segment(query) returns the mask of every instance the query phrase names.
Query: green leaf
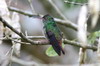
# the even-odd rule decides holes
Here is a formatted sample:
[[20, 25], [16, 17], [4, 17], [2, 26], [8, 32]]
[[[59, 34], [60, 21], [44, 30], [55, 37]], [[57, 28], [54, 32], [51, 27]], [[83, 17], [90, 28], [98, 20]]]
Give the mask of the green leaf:
[[[51, 45], [46, 51], [46, 55], [50, 57], [54, 57], [59, 55], [55, 52], [55, 51]], [[62, 45], [63, 49], [65, 45], [64, 44], [63, 42]]]
[[96, 32], [90, 34], [88, 38], [88, 43], [90, 44], [94, 44], [95, 40], [99, 37], [100, 37], [100, 31], [96, 31]]

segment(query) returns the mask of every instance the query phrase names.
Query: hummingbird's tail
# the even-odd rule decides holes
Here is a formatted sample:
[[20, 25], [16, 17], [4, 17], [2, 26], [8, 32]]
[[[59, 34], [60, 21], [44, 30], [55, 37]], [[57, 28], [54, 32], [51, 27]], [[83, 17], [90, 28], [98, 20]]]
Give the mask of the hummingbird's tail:
[[59, 46], [53, 45], [52, 46], [53, 48], [58, 55], [61, 56], [61, 50]]
[[62, 51], [63, 54], [65, 54], [64, 50], [63, 50], [61, 45], [62, 41], [63, 40], [59, 41], [57, 40], [55, 36], [52, 32], [46, 32], [48, 38], [50, 42], [50, 43], [55, 51], [60, 57]]
[[60, 57], [61, 55], [61, 51], [64, 55], [65, 53], [60, 43], [58, 43], [60, 42], [56, 40], [55, 36], [51, 36], [49, 40], [50, 40], [50, 43], [55, 51]]
[[63, 49], [62, 48], [61, 46], [61, 50], [64, 55], [65, 55], [65, 53]]
[[61, 55], [61, 50], [64, 55], [65, 53], [61, 46], [56, 44], [52, 45], [53, 48], [60, 57]]

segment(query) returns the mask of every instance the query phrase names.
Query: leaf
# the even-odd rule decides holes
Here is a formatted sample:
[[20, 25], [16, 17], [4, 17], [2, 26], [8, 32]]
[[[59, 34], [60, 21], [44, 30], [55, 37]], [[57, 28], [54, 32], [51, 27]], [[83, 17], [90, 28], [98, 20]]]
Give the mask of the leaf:
[[[51, 45], [46, 51], [46, 55], [50, 57], [54, 57], [59, 55], [55, 52], [55, 51]], [[63, 49], [65, 45], [64, 44], [63, 42], [62, 45]]]
[[95, 40], [99, 37], [100, 37], [100, 31], [96, 31], [96, 32], [90, 34], [88, 38], [88, 43], [90, 44], [94, 44]]

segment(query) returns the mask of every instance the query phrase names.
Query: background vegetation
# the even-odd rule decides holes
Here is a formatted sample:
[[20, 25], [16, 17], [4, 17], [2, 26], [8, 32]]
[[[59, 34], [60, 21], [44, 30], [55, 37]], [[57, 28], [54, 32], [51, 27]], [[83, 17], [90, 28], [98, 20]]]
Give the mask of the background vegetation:
[[[64, 66], [69, 65], [73, 66], [75, 65], [77, 66], [82, 64], [85, 66], [85, 63], [87, 66], [87, 64], [91, 66], [92, 65], [94, 66], [100, 62], [100, 38], [99, 40], [100, 34], [100, 16], [100, 0], [68, 0], [70, 1], [64, 0], [0, 0], [0, 65], [3, 66], [36, 66], [47, 65], [45, 66], [52, 65], [66, 65]], [[46, 14], [50, 14], [55, 20], [58, 26], [63, 33], [64, 35], [64, 42], [65, 46], [64, 47], [65, 55], [57, 56], [52, 57], [48, 55], [46, 55], [46, 51], [49, 47], [50, 46], [48, 41], [46, 39], [43, 32], [43, 24], [41, 19], [38, 19], [41, 17]], [[53, 51], [51, 48], [50, 51]], [[56, 54], [51, 54], [54, 55]]]

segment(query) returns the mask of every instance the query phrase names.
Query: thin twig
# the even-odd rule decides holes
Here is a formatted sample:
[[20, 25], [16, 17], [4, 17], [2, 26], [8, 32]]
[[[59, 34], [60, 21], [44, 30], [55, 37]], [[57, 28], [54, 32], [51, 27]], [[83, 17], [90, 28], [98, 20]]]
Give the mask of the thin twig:
[[[47, 37], [43, 36], [27, 36], [28, 39], [45, 39]], [[9, 37], [2, 37], [4, 38], [0, 38], [0, 40], [9, 40]], [[20, 37], [10, 37], [13, 39], [23, 39]]]
[[89, 5], [87, 3], [83, 3], [85, 4], [81, 3], [71, 2], [67, 0], [68, 1], [63, 1], [68, 4], [78, 5], [82, 6], [85, 5]]
[[[43, 41], [38, 40], [34, 42], [37, 42], [37, 44], [32, 44], [35, 45], [48, 45], [49, 43], [47, 40]], [[17, 43], [24, 44], [31, 45], [31, 43], [19, 41], [15, 40], [16, 39], [8, 38], [11, 40]], [[28, 39], [29, 39], [29, 38], [28, 37]], [[39, 42], [41, 43], [38, 43]]]
[[8, 7], [9, 10], [12, 11], [16, 12], [20, 14], [22, 14], [26, 16], [37, 18], [41, 17], [38, 15], [34, 15], [21, 10], [13, 7]]
[[30, 6], [33, 13], [33, 14], [37, 15], [37, 13], [36, 13], [34, 8], [32, 4], [32, 0], [28, 0]]
[[54, 3], [52, 0], [48, 0], [50, 3], [56, 10], [59, 14], [60, 16], [61, 14], [61, 16], [64, 20], [68, 20], [66, 18], [56, 5]]

